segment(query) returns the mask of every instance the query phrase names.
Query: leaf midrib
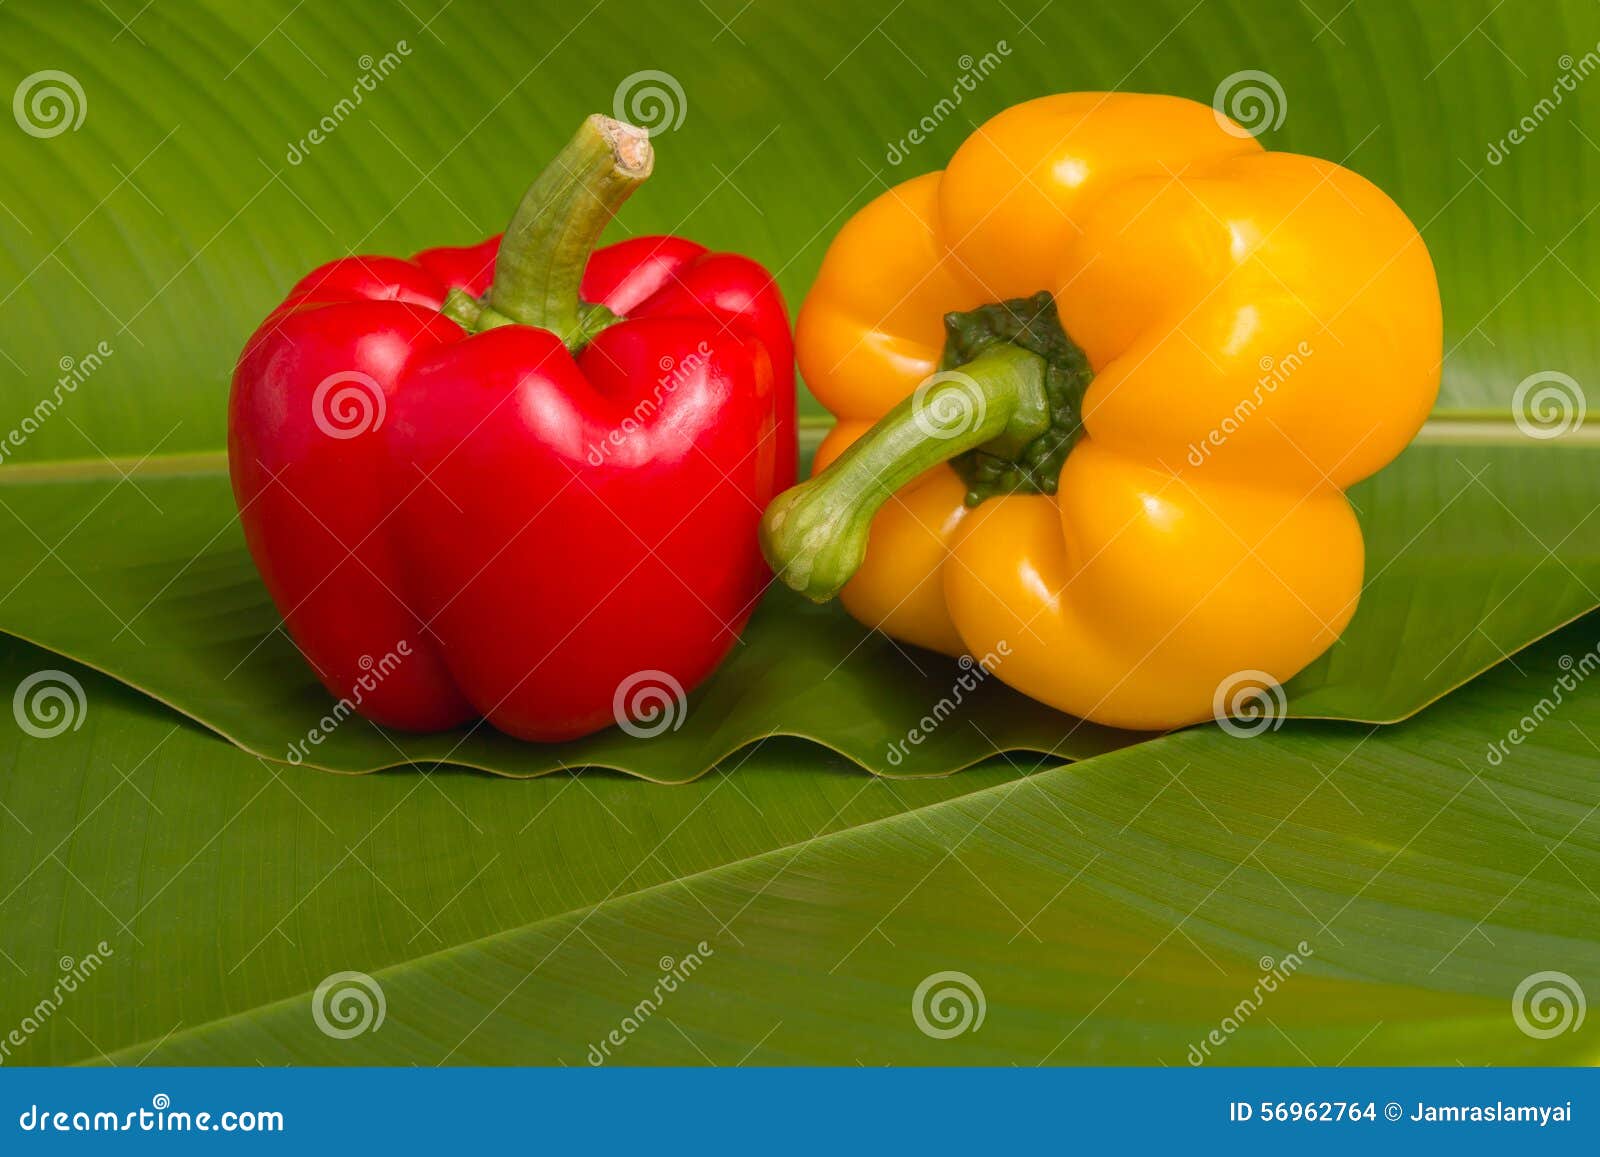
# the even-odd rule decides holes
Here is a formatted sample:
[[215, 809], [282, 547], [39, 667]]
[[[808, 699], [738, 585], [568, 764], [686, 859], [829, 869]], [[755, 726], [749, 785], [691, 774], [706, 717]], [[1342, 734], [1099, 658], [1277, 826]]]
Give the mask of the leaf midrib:
[[[228, 468], [226, 450], [212, 450], [153, 455], [65, 459], [14, 464], [0, 468], [0, 485], [58, 481], [67, 482], [114, 478], [153, 478], [225, 474]], [[1525, 445], [1530, 439], [1510, 416], [1488, 412], [1462, 413], [1428, 419], [1411, 444], [1434, 445], [1464, 444], [1510, 446]], [[809, 416], [800, 418], [800, 438], [803, 448], [812, 449], [833, 425], [832, 419]], [[1600, 445], [1600, 426], [1581, 426], [1548, 441], [1552, 445]]]

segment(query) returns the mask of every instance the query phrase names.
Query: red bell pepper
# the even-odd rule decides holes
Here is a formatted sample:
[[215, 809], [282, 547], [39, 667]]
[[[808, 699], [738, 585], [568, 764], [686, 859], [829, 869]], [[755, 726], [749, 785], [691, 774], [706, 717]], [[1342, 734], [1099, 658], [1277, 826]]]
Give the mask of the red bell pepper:
[[429, 249], [410, 259], [350, 256], [324, 265], [299, 282], [248, 342], [234, 374], [229, 417], [230, 472], [247, 544], [292, 637], [330, 692], [375, 722], [408, 730], [444, 729], [481, 716], [511, 735], [545, 742], [577, 737], [623, 719], [627, 684], [692, 689], [729, 651], [770, 577], [755, 533], [763, 507], [795, 479], [793, 351], [786, 309], [771, 276], [756, 263], [675, 237], [640, 237], [594, 251], [602, 229], [654, 164], [644, 131], [593, 116], [524, 197], [505, 235], [470, 247]]

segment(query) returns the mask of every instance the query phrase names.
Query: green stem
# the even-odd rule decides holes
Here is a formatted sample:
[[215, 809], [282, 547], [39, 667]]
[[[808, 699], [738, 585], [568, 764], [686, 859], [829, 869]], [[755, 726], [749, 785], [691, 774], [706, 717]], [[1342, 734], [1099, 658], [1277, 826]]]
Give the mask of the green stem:
[[894, 408], [819, 475], [777, 496], [761, 523], [761, 546], [771, 566], [787, 584], [817, 603], [833, 597], [855, 573], [865, 557], [872, 518], [893, 493], [930, 468], [980, 446], [1004, 453], [1029, 443], [1050, 428], [1051, 412], [1045, 386], [1046, 360], [1017, 346], [999, 343], [953, 370], [940, 372]]
[[483, 304], [465, 291], [459, 288], [453, 288], [448, 291], [439, 311], [469, 331], [476, 331], [483, 311]]
[[549, 329], [575, 350], [615, 318], [607, 310], [581, 301], [578, 291], [588, 260], [607, 224], [632, 192], [650, 175], [654, 158], [646, 131], [605, 116], [591, 115], [527, 191], [503, 237], [485, 309], [475, 317], [474, 328], [485, 329], [504, 324], [520, 324]]

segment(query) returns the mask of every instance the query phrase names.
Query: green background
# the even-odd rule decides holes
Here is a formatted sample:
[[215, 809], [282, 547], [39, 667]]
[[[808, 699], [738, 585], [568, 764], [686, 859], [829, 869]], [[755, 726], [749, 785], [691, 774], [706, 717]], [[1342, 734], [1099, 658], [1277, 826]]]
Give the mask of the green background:
[[[1513, 389], [1533, 372], [1593, 373], [1600, 87], [1582, 79], [1546, 116], [1534, 106], [1600, 42], [1600, 10], [1582, 2], [986, 3], [377, 4], [11, 3], [0, 8], [0, 61], [8, 87], [45, 68], [73, 74], [88, 105], [80, 128], [47, 138], [0, 130], [0, 429], [20, 423], [63, 370], [105, 341], [115, 352], [0, 468], [0, 628], [19, 639], [0, 643], [5, 690], [45, 667], [70, 671], [86, 692], [76, 729], [46, 740], [0, 726], [0, 1035], [30, 1019], [63, 965], [107, 942], [108, 964], [5, 1057], [6, 1062], [580, 1063], [656, 984], [663, 961], [711, 945], [704, 968], [626, 1039], [620, 1063], [1182, 1063], [1274, 963], [1305, 941], [1307, 966], [1213, 1051], [1216, 1063], [1560, 1063], [1595, 1059], [1594, 1024], [1542, 1038], [1518, 1029], [1511, 995], [1527, 976], [1551, 970], [1600, 993], [1600, 695], [1579, 684], [1499, 763], [1486, 754], [1596, 646], [1592, 617], [1503, 663], [1501, 658], [1596, 605], [1599, 484], [1587, 427], [1559, 446], [1526, 438], [1511, 419]], [[1341, 161], [1382, 185], [1421, 227], [1439, 274], [1447, 327], [1441, 403], [1423, 444], [1357, 497], [1381, 573], [1348, 640], [1293, 689], [1293, 713], [1379, 721], [1407, 715], [1493, 663], [1493, 669], [1402, 725], [1291, 721], [1247, 741], [1208, 727], [1156, 739], [1095, 734], [1003, 697], [946, 726], [921, 772], [984, 763], [952, 778], [894, 782], [858, 769], [949, 685], [949, 670], [867, 640], [836, 614], [810, 623], [778, 608], [779, 627], [737, 659], [742, 695], [696, 700], [678, 745], [581, 758], [680, 780], [795, 717], [819, 744], [773, 737], [675, 789], [590, 770], [515, 782], [447, 767], [339, 777], [270, 758], [322, 709], [241, 553], [221, 461], [227, 380], [240, 343], [291, 282], [330, 256], [468, 242], [500, 229], [530, 175], [589, 111], [611, 111], [619, 84], [642, 69], [669, 72], [683, 89], [683, 124], [658, 139], [657, 173], [615, 232], [678, 232], [764, 261], [797, 305], [834, 230], [885, 186], [940, 165], [978, 122], [1018, 100], [1069, 89], [1161, 90], [1209, 102], [1224, 77], [1268, 70], [1285, 90], [1285, 119], [1263, 142]], [[986, 995], [983, 1026], [945, 1040], [919, 1032], [911, 1007], [919, 981], [942, 970], [967, 973]], [[317, 1031], [311, 996], [325, 976], [367, 972], [387, 1002], [383, 1027], [345, 1041]], [[285, 154], [401, 39], [410, 55], [299, 165]], [[1001, 40], [1010, 54], [899, 166], [885, 156]], [[455, 743], [401, 750], [351, 725], [344, 770], [446, 755]], [[520, 774], [560, 761], [500, 747], [471, 761]], [[1528, 140], [1491, 165], [1489, 146], [1536, 114]], [[226, 674], [246, 651], [260, 654], [241, 689]]]
[[[1600, 228], [1582, 195], [1600, 172], [1600, 137], [1582, 127], [1600, 95], [1582, 86], [1501, 165], [1489, 165], [1485, 153], [1552, 91], [1563, 55], [1579, 58], [1600, 44], [1600, 19], [1588, 3], [1321, 3], [1138, 0], [1127, 4], [731, 4], [474, 5], [458, 0], [438, 13], [386, 5], [152, 4], [124, 31], [109, 4], [10, 4], [0, 54], [9, 77], [57, 67], [80, 78], [91, 106], [81, 129], [41, 143], [21, 133], [4, 134], [6, 349], [21, 377], [7, 381], [7, 401], [34, 401], [26, 385], [106, 338], [118, 351], [97, 383], [89, 437], [56, 423], [32, 440], [18, 461], [146, 454], [219, 449], [225, 436], [220, 387], [248, 330], [313, 263], [344, 252], [407, 253], [429, 244], [470, 242], [502, 229], [527, 180], [588, 112], [611, 111], [617, 84], [642, 69], [670, 72], [684, 91], [683, 123], [659, 143], [658, 178], [627, 207], [629, 232], [681, 231], [711, 246], [746, 251], [775, 271], [792, 305], [801, 300], [829, 239], [850, 213], [889, 185], [940, 165], [975, 125], [1017, 101], [1058, 90], [1113, 88], [1170, 92], [1209, 103], [1221, 79], [1241, 69], [1267, 69], [1285, 86], [1287, 114], [1270, 147], [1339, 159], [1380, 184], [1422, 228], [1439, 272], [1447, 322], [1442, 411], [1503, 414], [1513, 385], [1535, 369], [1594, 361], [1592, 271], [1600, 260]], [[380, 57], [404, 39], [412, 54], [298, 167], [285, 154], [353, 88], [363, 55]], [[956, 84], [963, 59], [991, 52], [1004, 40], [1012, 52], [900, 166], [885, 157]]]

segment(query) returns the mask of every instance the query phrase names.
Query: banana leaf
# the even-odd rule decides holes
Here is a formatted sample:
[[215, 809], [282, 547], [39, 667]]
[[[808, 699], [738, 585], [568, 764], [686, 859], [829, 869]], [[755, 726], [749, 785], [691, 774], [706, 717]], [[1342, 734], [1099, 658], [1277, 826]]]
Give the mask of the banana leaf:
[[[606, 766], [665, 783], [695, 778], [736, 750], [776, 735], [806, 738], [880, 774], [898, 777], [945, 773], [1011, 750], [1083, 759], [1148, 737], [1067, 718], [953, 662], [863, 630], [834, 606], [818, 607], [780, 588], [770, 594], [726, 664], [649, 738], [611, 729], [581, 741], [553, 746], [519, 743], [481, 725], [427, 737], [384, 731], [357, 717], [343, 718], [284, 632], [245, 551], [224, 473], [208, 459], [110, 479], [59, 471], [44, 479], [19, 466], [10, 485], [0, 477], [0, 536], [12, 547], [0, 559], [0, 625], [22, 637], [119, 677], [265, 758], [352, 773], [413, 762], [447, 762], [520, 777], [576, 766]], [[1600, 585], [1600, 536], [1583, 533], [1583, 523], [1600, 505], [1600, 452], [1593, 448], [1426, 444], [1353, 493], [1368, 539], [1369, 581], [1353, 624], [1333, 649], [1289, 686], [1285, 714], [1385, 722], [1403, 718], [1550, 630], [1593, 608]]]
[[[292, 6], [163, 5], [128, 14], [84, 1], [1, 12], [0, 56], [20, 74], [46, 60], [72, 84], [28, 73], [18, 88], [18, 133], [0, 135], [0, 164], [15, 177], [0, 218], [0, 283], [8, 285], [0, 409], [15, 425], [0, 470], [0, 628], [118, 677], [265, 757], [281, 760], [333, 707], [279, 628], [242, 550], [220, 459], [227, 375], [242, 339], [307, 266], [346, 251], [404, 252], [496, 231], [534, 168], [589, 110], [619, 111], [656, 129], [661, 163], [615, 231], [678, 231], [764, 260], [797, 302], [834, 227], [887, 185], [939, 164], [977, 123], [1013, 102], [1062, 87], [1060, 45], [1074, 45], [1072, 87], [1152, 88], [1214, 101], [1220, 79], [1270, 62], [1281, 93], [1268, 144], [1341, 159], [1385, 187], [1422, 227], [1439, 271], [1448, 324], [1444, 384], [1431, 439], [1354, 495], [1369, 539], [1369, 587], [1348, 636], [1289, 688], [1289, 714], [1397, 720], [1599, 602], [1589, 514], [1599, 499], [1580, 421], [1566, 440], [1529, 436], [1529, 375], [1594, 364], [1583, 270], [1594, 265], [1595, 229], [1561, 192], [1596, 166], [1580, 120], [1593, 97], [1581, 89], [1499, 164], [1490, 148], [1540, 89], [1560, 49], [1600, 40], [1600, 20], [1589, 6], [1554, 4], [1539, 22], [1457, 3], [1354, 5], [1324, 14], [1307, 5], [1147, 3], [1083, 12], [1050, 5], [1025, 21], [1006, 7], [824, 5], [824, 14], [759, 3], [729, 14], [610, 3], [579, 12], [478, 5], [478, 20], [363, 3], [304, 13]], [[841, 614], [774, 594], [723, 671], [691, 700], [676, 729], [645, 743], [614, 732], [560, 748], [531, 749], [478, 729], [417, 740], [350, 722], [301, 758], [339, 772], [443, 760], [518, 776], [587, 764], [682, 781], [765, 735], [800, 735], [883, 774], [941, 774], [1008, 749], [1087, 757], [1142, 738], [1094, 727], [1027, 702], [991, 680], [969, 693], [955, 664], [863, 633]], [[902, 742], [956, 695], [964, 718], [931, 743]], [[1350, 85], [1342, 68], [1352, 58], [1385, 76], [1384, 86]], [[826, 419], [807, 398], [812, 436]]]
[[[0, 134], [0, 687], [46, 695], [0, 732], [0, 1022], [3, 1063], [99, 1063], [716, 1063], [1594, 1063], [1576, 1011], [1599, 981], [1595, 618], [1528, 646], [1596, 605], [1595, 467], [1583, 389], [1596, 364], [1600, 89], [1581, 83], [1600, 42], [1600, 11], [1578, 0], [1515, 7], [1486, 0], [1151, 0], [1115, 5], [816, 3], [320, 5], [12, 0], [0, 9], [0, 47], [18, 131]], [[355, 779], [284, 765], [289, 745], [332, 706], [288, 644], [241, 547], [222, 462], [226, 383], [242, 340], [304, 270], [335, 255], [467, 242], [499, 230], [535, 168], [588, 112], [614, 110], [658, 129], [658, 170], [613, 233], [679, 232], [762, 260], [798, 304], [835, 229], [884, 187], [942, 164], [974, 126], [1012, 103], [1062, 89], [1158, 90], [1212, 102], [1227, 78], [1255, 70], [1277, 81], [1283, 115], [1263, 143], [1340, 160], [1388, 190], [1421, 228], [1439, 272], [1447, 329], [1440, 405], [1417, 447], [1353, 495], [1368, 539], [1370, 584], [1346, 638], [1288, 688], [1287, 721], [1246, 740], [1207, 726], [1157, 738], [1107, 732], [1041, 709], [989, 682], [896, 764], [889, 747], [950, 696], [960, 670], [775, 593], [725, 670], [691, 699], [681, 729], [646, 742], [607, 735], [575, 748], [530, 750], [485, 732], [405, 740], [347, 720], [309, 762], [338, 772], [421, 765]], [[665, 792], [604, 771], [535, 776], [561, 766], [604, 765], [683, 786]], [[98, 969], [57, 1004], [46, 1000], [93, 956]], [[512, 784], [441, 763], [530, 777]], [[801, 399], [813, 437], [826, 416]]]
[[[1600, 619], [1590, 617], [1395, 727], [1293, 721], [1252, 738], [1194, 729], [1068, 765], [998, 759], [955, 777], [905, 782], [865, 776], [808, 745], [771, 740], [696, 782], [668, 790], [595, 771], [514, 782], [452, 770], [337, 777], [258, 760], [110, 680], [75, 667], [85, 695], [77, 726], [47, 739], [0, 728], [0, 1027], [25, 1024], [60, 977], [95, 955], [97, 969], [39, 1021], [5, 1063], [593, 1064], [1166, 1063], [1285, 1063], [1594, 1063], [1594, 1035], [1561, 1014], [1546, 980], [1513, 999], [1528, 978], [1556, 972], [1591, 995], [1600, 985], [1600, 779], [1600, 680], [1593, 678]], [[8, 685], [51, 660], [44, 651], [5, 641], [0, 666]]]

